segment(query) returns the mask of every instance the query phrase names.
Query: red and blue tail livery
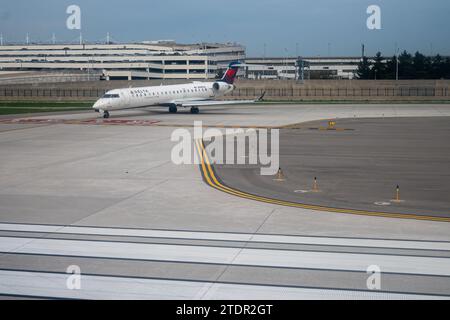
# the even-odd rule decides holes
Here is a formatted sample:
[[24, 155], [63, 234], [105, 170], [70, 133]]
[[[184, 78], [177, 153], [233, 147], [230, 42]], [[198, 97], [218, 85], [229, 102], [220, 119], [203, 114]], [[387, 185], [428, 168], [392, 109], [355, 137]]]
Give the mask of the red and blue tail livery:
[[233, 84], [240, 64], [238, 61], [234, 61], [236, 62], [231, 62], [228, 67], [228, 68], [225, 73], [221, 80], [221, 81], [225, 82], [229, 84]]

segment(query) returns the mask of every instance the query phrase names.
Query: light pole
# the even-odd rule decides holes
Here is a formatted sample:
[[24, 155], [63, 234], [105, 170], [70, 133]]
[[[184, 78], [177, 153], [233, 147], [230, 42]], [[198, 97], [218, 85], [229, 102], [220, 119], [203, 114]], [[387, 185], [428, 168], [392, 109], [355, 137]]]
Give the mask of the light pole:
[[265, 75], [266, 61], [266, 43], [264, 43], [263, 58], [263, 72], [262, 76], [264, 80], [265, 79]]
[[288, 65], [288, 50], [289, 49], [285, 48], [285, 53], [286, 51], [285, 57], [285, 61], [284, 76], [285, 79], [288, 79], [288, 71], [287, 73]]
[[396, 81], [398, 81], [399, 77], [399, 60], [398, 56], [399, 52], [399, 48], [397, 47], [397, 43], [395, 43], [395, 51], [396, 67]]
[[397, 48], [396, 57], [396, 81], [400, 80], [399, 79], [399, 59], [398, 54], [398, 50]]
[[89, 55], [88, 60], [87, 67], [88, 81], [90, 81], [90, 62], [91, 58]]

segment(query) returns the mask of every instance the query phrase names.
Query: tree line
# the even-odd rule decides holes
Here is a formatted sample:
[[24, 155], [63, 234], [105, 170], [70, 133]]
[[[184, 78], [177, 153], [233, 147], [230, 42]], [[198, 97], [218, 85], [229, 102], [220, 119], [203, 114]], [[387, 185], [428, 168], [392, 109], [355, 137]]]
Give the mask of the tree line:
[[386, 58], [382, 56], [381, 52], [378, 52], [374, 58], [363, 57], [360, 62], [356, 73], [357, 79], [397, 79], [397, 69], [398, 71], [398, 79], [450, 79], [450, 57], [442, 57], [439, 54], [433, 57], [429, 57], [417, 52], [413, 55], [405, 51], [398, 56], [399, 57]]

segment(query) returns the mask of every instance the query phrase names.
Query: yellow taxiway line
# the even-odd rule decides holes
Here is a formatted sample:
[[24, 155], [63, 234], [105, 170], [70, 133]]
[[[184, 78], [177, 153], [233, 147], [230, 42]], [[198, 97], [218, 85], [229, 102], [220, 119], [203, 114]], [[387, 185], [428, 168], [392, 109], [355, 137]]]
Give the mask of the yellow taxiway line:
[[216, 177], [205, 148], [203, 141], [200, 139], [195, 141], [196, 146], [200, 161], [202, 174], [206, 183], [215, 189], [239, 197], [266, 203], [291, 207], [320, 211], [358, 215], [365, 216], [370, 216], [392, 218], [405, 219], [422, 220], [429, 221], [450, 222], [450, 218], [444, 217], [432, 216], [413, 214], [390, 213], [384, 212], [368, 211], [351, 209], [347, 209], [305, 204], [269, 198], [255, 195], [237, 190], [224, 185]]

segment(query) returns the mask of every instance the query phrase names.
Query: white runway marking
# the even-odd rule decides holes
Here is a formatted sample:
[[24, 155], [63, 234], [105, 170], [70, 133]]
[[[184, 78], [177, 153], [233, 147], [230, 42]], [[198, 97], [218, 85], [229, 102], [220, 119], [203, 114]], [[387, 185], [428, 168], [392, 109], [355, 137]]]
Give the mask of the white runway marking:
[[194, 232], [185, 231], [145, 230], [120, 228], [104, 228], [90, 227], [41, 225], [21, 224], [0, 224], [0, 231], [14, 231], [54, 233], [72, 234], [93, 235], [116, 236], [144, 237], [153, 238], [167, 238], [193, 240], [213, 240], [230, 241], [261, 242], [287, 244], [321, 245], [342, 246], [369, 247], [408, 249], [439, 250], [450, 251], [450, 242], [426, 241], [398, 240], [387, 240], [352, 238], [317, 237], [299, 236], [267, 235], [252, 234], [230, 233]]
[[[66, 286], [66, 282], [69, 275], [62, 273], [47, 273], [0, 270], [0, 293], [7, 295], [27, 295], [53, 298], [90, 299], [197, 299], [203, 298], [208, 300], [219, 299], [260, 299], [358, 299], [449, 299], [449, 297], [391, 293], [371, 291], [359, 291], [328, 289], [318, 289], [249, 285], [188, 281], [147, 279], [81, 275], [81, 290], [69, 290]], [[202, 297], [205, 288], [208, 292]]]
[[39, 254], [49, 255], [128, 259], [134, 259], [200, 263], [209, 263], [239, 265], [274, 267], [303, 268], [366, 272], [368, 266], [373, 265], [379, 266], [383, 272], [406, 274], [439, 275], [450, 276], [450, 258], [400, 256], [376, 254], [364, 254], [298, 251], [213, 247], [186, 245], [175, 245], [94, 241], [67, 240], [35, 238], [27, 239], [28, 243], [24, 244], [24, 238], [0, 237], [0, 242], [5, 251], [12, 253]]

